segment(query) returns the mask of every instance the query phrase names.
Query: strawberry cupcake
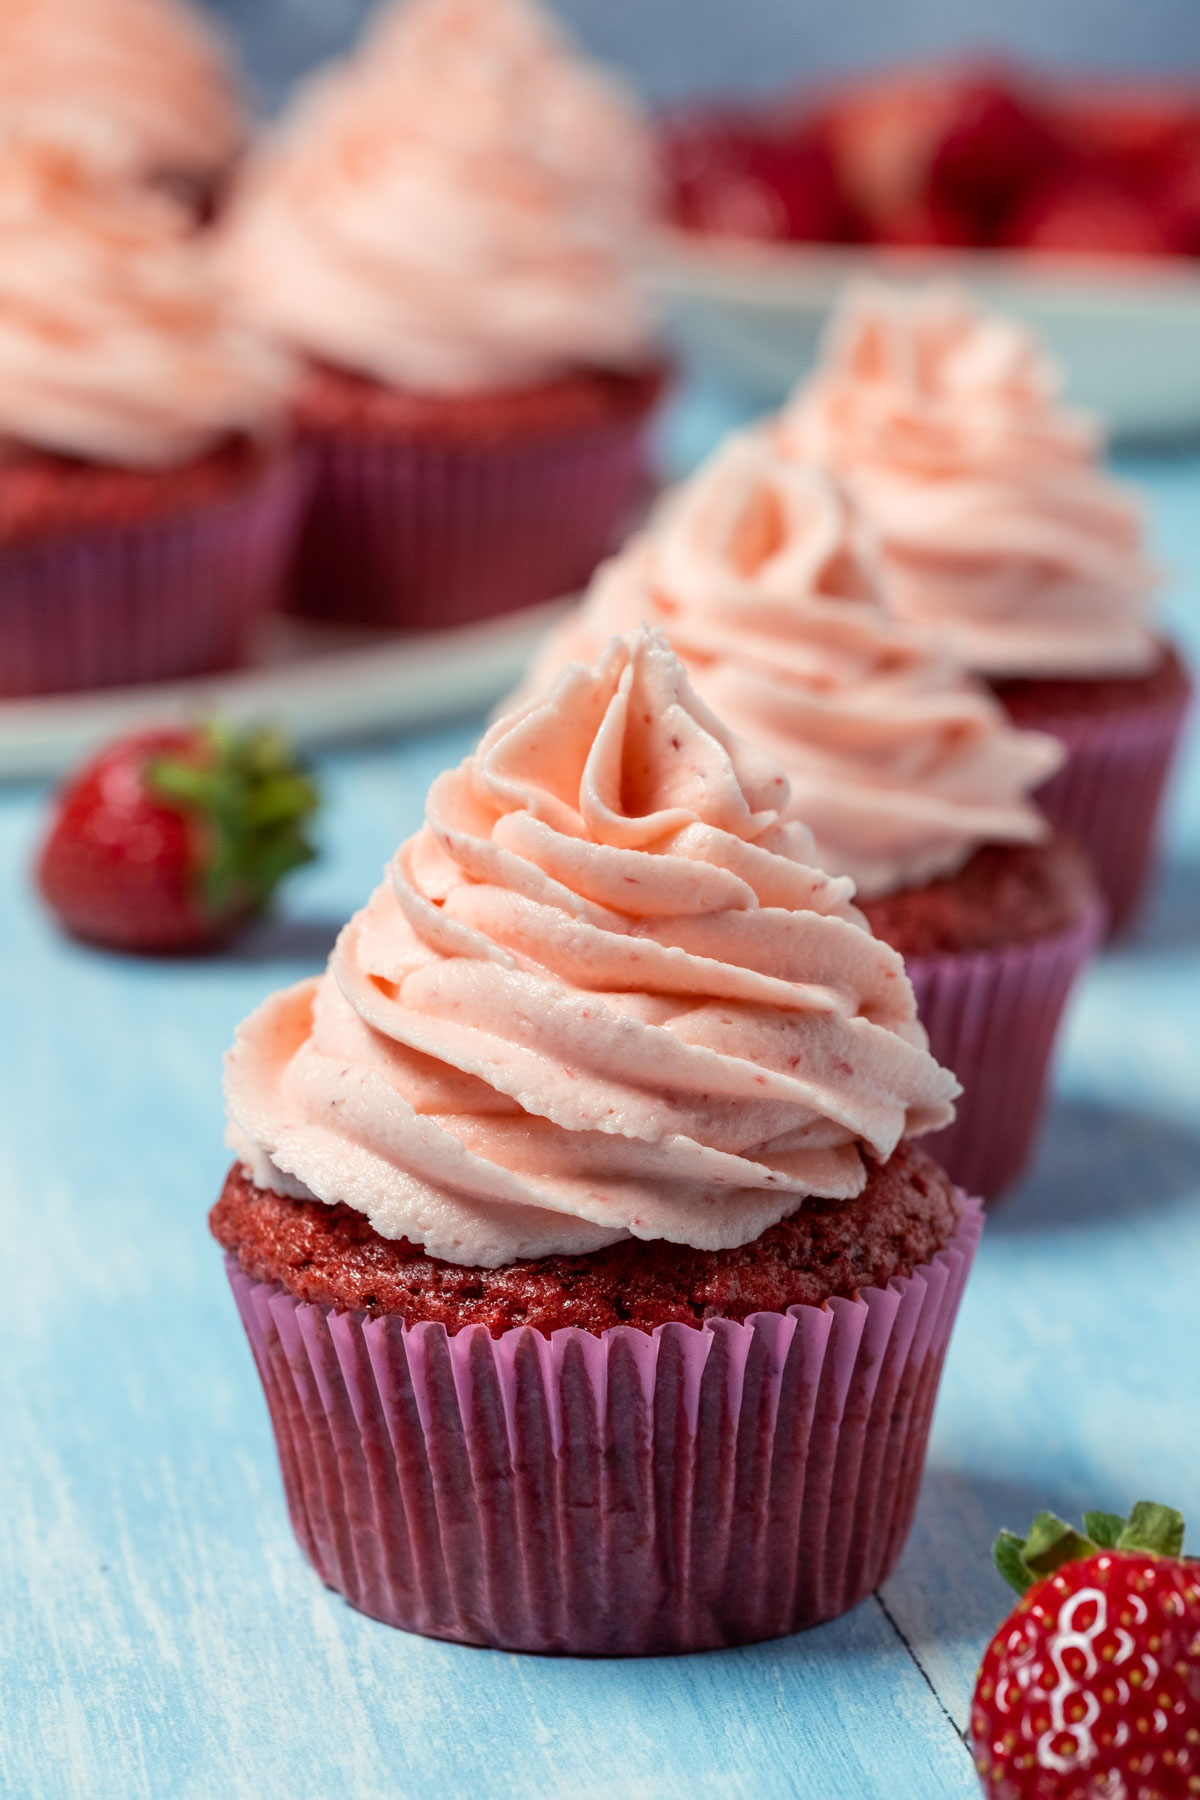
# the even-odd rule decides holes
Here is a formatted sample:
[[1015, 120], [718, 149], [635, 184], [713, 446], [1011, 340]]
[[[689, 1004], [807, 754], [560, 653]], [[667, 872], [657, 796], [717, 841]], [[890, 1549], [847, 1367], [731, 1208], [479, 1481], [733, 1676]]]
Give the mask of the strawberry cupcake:
[[645, 489], [647, 422], [664, 381], [634, 269], [656, 202], [655, 170], [648, 130], [623, 91], [577, 58], [549, 21], [524, 0], [417, 0], [385, 10], [354, 57], [310, 85], [247, 176], [232, 212], [227, 263], [247, 316], [303, 355], [308, 371], [296, 408], [315, 481], [291, 604], [302, 615], [377, 625], [439, 629], [576, 590], [613, 543]]
[[209, 200], [242, 147], [247, 132], [243, 93], [232, 60], [215, 28], [202, 11], [183, 0], [5, 0], [0, 9], [0, 117], [26, 114], [31, 108], [69, 122], [80, 118], [102, 120], [121, 140], [131, 166], [144, 178], [166, 183], [194, 201]]
[[911, 1140], [946, 1123], [958, 1084], [929, 1054], [901, 962], [851, 905], [851, 883], [816, 869], [808, 831], [783, 819], [788, 787], [778, 768], [729, 734], [695, 696], [663, 637], [643, 632], [613, 644], [596, 669], [571, 668], [549, 696], [496, 723], [471, 757], [432, 785], [424, 828], [399, 850], [379, 890], [342, 933], [326, 974], [272, 997], [240, 1030], [226, 1070], [233, 1168], [212, 1216], [271, 1410], [296, 1535], [324, 1581], [378, 1619], [432, 1636], [522, 1650], [599, 1655], [683, 1651], [777, 1636], [847, 1610], [882, 1580], [900, 1552], [911, 1519], [941, 1364], [982, 1214]]
[[1095, 864], [1115, 934], [1133, 921], [1149, 880], [1164, 790], [1190, 699], [1192, 682], [1176, 651], [1152, 627], [1152, 602], [1160, 580], [1145, 551], [1143, 519], [1135, 499], [1106, 473], [1094, 424], [1060, 405], [1056, 373], [1023, 327], [979, 313], [954, 291], [902, 292], [866, 286], [852, 292], [834, 323], [822, 367], [798, 391], [777, 422], [776, 440], [787, 452], [820, 462], [839, 473], [878, 539], [889, 607], [987, 681], [1017, 723], [1056, 735], [1068, 751], [1065, 765], [1038, 796], [1048, 815], [1078, 838]]
[[875, 933], [903, 955], [935, 1057], [954, 1069], [965, 1090], [954, 1121], [929, 1144], [957, 1182], [991, 1199], [1017, 1180], [1034, 1147], [1054, 1040], [1070, 988], [1094, 945], [1102, 911], [1080, 852], [1051, 829], [1030, 796], [1062, 763], [1062, 749], [1051, 736], [1013, 728], [994, 696], [882, 607], [872, 552], [844, 496], [824, 473], [779, 454], [764, 433], [730, 439], [666, 506], [650, 529], [598, 574], [581, 608], [548, 639], [522, 692], [541, 691], [567, 661], [592, 659], [610, 638], [645, 619], [667, 631], [700, 696], [726, 723], [783, 766], [791, 789], [791, 813], [812, 829], [819, 866], [854, 880], [858, 902]]
[[208, 252], [179, 201], [134, 179], [120, 147], [101, 126], [68, 129], [28, 118], [0, 135], [0, 697], [16, 697], [201, 674], [237, 663], [264, 611], [278, 599], [299, 501], [298, 470], [279, 438], [290, 373], [283, 357], [231, 317]]

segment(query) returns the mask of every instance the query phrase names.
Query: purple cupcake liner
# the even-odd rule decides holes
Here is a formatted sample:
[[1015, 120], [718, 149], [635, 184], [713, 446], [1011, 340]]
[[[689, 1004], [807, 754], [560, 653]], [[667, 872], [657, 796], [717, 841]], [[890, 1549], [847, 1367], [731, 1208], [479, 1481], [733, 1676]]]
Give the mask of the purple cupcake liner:
[[970, 952], [940, 952], [905, 959], [933, 1056], [955, 1072], [963, 1086], [952, 1125], [920, 1141], [959, 1185], [992, 1201], [1019, 1179], [1036, 1147], [1060, 1019], [1075, 982], [1102, 936], [1105, 913], [1102, 903], [1094, 900], [1070, 929], [1028, 943]]
[[693, 1325], [540, 1332], [519, 1326], [494, 1339], [478, 1324], [459, 1331], [304, 1303], [227, 1265], [272, 1417], [290, 1515], [300, 1545], [322, 1579], [358, 1609], [400, 1629], [465, 1643], [552, 1654], [633, 1655], [692, 1651], [776, 1637], [845, 1613], [888, 1576], [911, 1528], [943, 1358], [982, 1227], [982, 1204], [967, 1199], [954, 1238], [924, 1266], [858, 1298]]
[[279, 605], [299, 514], [303, 479], [301, 464], [291, 457], [275, 462], [260, 480], [212, 504], [140, 524], [93, 527], [49, 543], [0, 550], [0, 697], [15, 698], [161, 681], [222, 671], [241, 663], [262, 616]]
[[648, 414], [644, 412], [580, 431], [518, 443], [476, 446], [329, 436], [310, 439], [311, 496], [287, 607], [296, 614], [331, 621], [417, 630], [446, 629], [570, 594], [584, 585], [599, 562], [613, 549], [648, 492]]
[[1049, 818], [1076, 839], [1089, 856], [1108, 907], [1109, 937], [1117, 937], [1132, 926], [1144, 901], [1157, 858], [1159, 830], [1168, 779], [1192, 698], [1191, 693], [1140, 710], [1101, 716], [1066, 717], [1039, 722], [1039, 728], [1060, 739], [1069, 751], [1065, 765], [1037, 792], [1036, 799]]

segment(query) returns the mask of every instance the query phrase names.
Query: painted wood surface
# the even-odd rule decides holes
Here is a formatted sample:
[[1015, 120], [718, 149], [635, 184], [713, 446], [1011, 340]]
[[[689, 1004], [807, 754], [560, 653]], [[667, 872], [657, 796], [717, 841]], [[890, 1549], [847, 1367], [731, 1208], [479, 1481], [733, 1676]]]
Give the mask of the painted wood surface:
[[[5, 1023], [0, 1039], [0, 1227], [5, 1273], [0, 1349], [0, 1793], [10, 1800], [319, 1800], [332, 1796], [634, 1800], [801, 1796], [805, 1800], [957, 1800], [976, 1791], [960, 1728], [981, 1647], [1006, 1605], [986, 1552], [999, 1524], [1021, 1525], [1038, 1506], [1119, 1508], [1142, 1494], [1177, 1501], [1200, 1527], [1200, 1303], [1200, 764], [1194, 756], [1173, 808], [1170, 864], [1156, 910], [1138, 941], [1095, 967], [1071, 1015], [1048, 1134], [1035, 1172], [991, 1222], [949, 1360], [916, 1530], [888, 1590], [833, 1626], [765, 1647], [650, 1663], [541, 1661], [407, 1639], [351, 1612], [303, 1564], [286, 1522], [265, 1411], [204, 1215], [224, 1173], [218, 1064], [235, 1020], [269, 989], [320, 964], [340, 920], [362, 900], [396, 841], [416, 824], [428, 779], [470, 745], [465, 727], [328, 759], [325, 858], [290, 889], [287, 914], [228, 958], [153, 965], [68, 946], [30, 899], [26, 872], [43, 799], [32, 791], [0, 797], [0, 927]], [[1153, 497], [1161, 553], [1175, 572], [1171, 618], [1200, 658], [1200, 459], [1142, 466]]]

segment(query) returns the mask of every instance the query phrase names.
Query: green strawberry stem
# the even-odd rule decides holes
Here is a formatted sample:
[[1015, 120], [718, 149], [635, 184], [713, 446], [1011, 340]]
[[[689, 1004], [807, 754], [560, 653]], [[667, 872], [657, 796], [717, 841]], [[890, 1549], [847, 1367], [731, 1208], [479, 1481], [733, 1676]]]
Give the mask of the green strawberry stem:
[[1138, 1501], [1127, 1519], [1111, 1513], [1085, 1512], [1082, 1533], [1051, 1512], [1037, 1514], [1025, 1539], [1003, 1530], [993, 1545], [993, 1560], [1000, 1574], [1021, 1596], [1037, 1582], [1071, 1561], [1081, 1560], [1106, 1548], [1179, 1560], [1184, 1552], [1185, 1522], [1181, 1513], [1153, 1502]]
[[197, 732], [199, 756], [165, 755], [149, 762], [145, 774], [147, 788], [159, 798], [202, 820], [209, 837], [199, 874], [205, 910], [217, 920], [263, 911], [282, 878], [315, 855], [305, 829], [320, 804], [317, 787], [298, 761], [288, 740], [274, 728], [234, 726], [211, 719]]

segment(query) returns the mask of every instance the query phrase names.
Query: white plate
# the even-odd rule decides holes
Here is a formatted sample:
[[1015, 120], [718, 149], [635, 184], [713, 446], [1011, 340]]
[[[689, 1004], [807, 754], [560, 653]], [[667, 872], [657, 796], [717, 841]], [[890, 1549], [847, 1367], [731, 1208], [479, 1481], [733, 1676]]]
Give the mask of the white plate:
[[272, 720], [305, 746], [356, 737], [392, 728], [416, 727], [486, 709], [516, 681], [538, 639], [566, 602], [555, 602], [452, 631], [406, 635], [336, 630], [281, 620], [274, 623], [253, 665], [232, 673], [177, 682], [0, 703], [0, 781], [59, 775], [107, 737], [140, 724], [189, 718], [215, 710], [228, 718]]
[[690, 355], [764, 407], [777, 404], [812, 363], [830, 307], [846, 281], [867, 274], [907, 282], [948, 279], [969, 286], [984, 304], [1024, 320], [1040, 332], [1066, 372], [1070, 398], [1102, 415], [1116, 432], [1127, 437], [1163, 436], [1200, 429], [1200, 267], [1184, 262], [1122, 259], [1030, 257], [1001, 252], [876, 250], [787, 244], [745, 244], [671, 232], [663, 240], [654, 278], [678, 337]]

